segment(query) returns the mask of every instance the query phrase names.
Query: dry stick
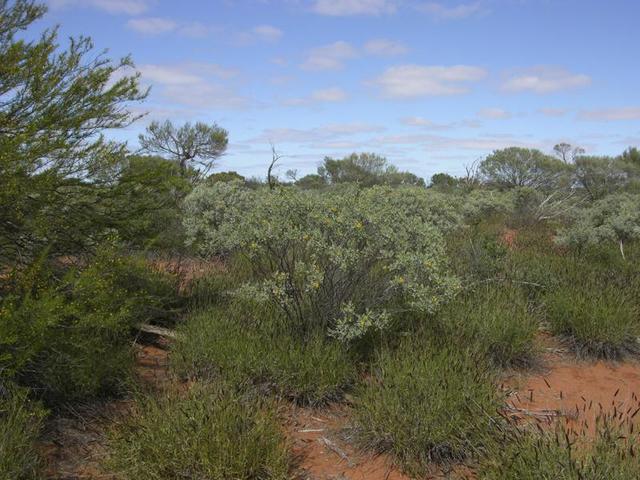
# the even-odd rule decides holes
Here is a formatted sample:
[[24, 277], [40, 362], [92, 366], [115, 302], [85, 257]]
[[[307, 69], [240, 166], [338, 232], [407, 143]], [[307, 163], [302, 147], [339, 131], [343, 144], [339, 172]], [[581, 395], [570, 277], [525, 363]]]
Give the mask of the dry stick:
[[353, 462], [349, 458], [345, 452], [341, 449], [333, 442], [327, 438], [322, 436], [317, 440], [327, 448], [332, 451], [340, 457], [347, 462], [348, 466], [351, 468], [355, 466]]

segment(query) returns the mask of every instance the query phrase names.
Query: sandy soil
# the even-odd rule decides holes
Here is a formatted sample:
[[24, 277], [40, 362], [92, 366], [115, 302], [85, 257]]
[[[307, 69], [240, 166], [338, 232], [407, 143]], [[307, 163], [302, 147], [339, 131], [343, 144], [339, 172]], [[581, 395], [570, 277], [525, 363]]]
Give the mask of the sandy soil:
[[583, 432], [589, 435], [593, 434], [596, 418], [599, 414], [616, 415], [620, 421], [632, 421], [638, 425], [640, 421], [640, 364], [636, 361], [628, 361], [619, 363], [578, 361], [566, 354], [552, 353], [545, 356], [545, 367], [541, 373], [524, 376], [516, 374], [505, 382], [511, 389], [508, 398], [508, 405], [517, 413], [548, 421], [559, 418], [563, 419], [578, 432]]

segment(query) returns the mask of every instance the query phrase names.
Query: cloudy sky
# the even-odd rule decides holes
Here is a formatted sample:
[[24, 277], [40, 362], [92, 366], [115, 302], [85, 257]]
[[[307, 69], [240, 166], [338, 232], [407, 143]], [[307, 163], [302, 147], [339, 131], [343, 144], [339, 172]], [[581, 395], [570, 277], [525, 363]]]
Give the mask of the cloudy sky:
[[50, 11], [43, 25], [60, 24], [62, 36], [90, 34], [98, 48], [108, 48], [112, 58], [131, 54], [151, 93], [146, 102], [136, 108], [149, 114], [120, 136], [136, 148], [136, 136], [150, 120], [170, 118], [175, 122], [195, 121], [216, 122], [230, 131], [230, 146], [218, 169], [263, 176], [270, 154], [271, 141], [284, 156], [282, 169], [294, 168], [305, 174], [314, 171], [325, 155], [342, 156], [354, 151], [373, 151], [387, 156], [396, 165], [425, 177], [441, 171], [457, 174], [468, 164], [496, 149], [512, 145], [536, 147], [548, 152], [559, 140], [582, 146], [591, 154], [617, 154], [630, 145], [640, 145], [640, 73], [636, 36], [640, 7], [639, 0], [226, 0], [48, 0]]

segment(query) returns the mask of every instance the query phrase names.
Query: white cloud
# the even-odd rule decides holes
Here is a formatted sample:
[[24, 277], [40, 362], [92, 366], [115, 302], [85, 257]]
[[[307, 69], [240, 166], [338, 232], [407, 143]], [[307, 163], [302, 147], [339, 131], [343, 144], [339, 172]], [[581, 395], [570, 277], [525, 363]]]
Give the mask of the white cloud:
[[306, 70], [318, 71], [323, 70], [337, 70], [343, 68], [345, 61], [357, 56], [357, 50], [350, 44], [343, 41], [338, 41], [331, 44], [313, 49], [309, 54], [301, 67]]
[[286, 106], [308, 106], [320, 103], [335, 103], [345, 101], [348, 97], [347, 93], [342, 89], [338, 87], [330, 87], [332, 88], [321, 89], [313, 91], [309, 96], [300, 98], [290, 98], [283, 101], [282, 104]]
[[559, 117], [563, 116], [567, 113], [566, 109], [557, 108], [546, 107], [538, 109], [538, 112], [546, 116], [551, 117]]
[[150, 17], [146, 18], [141, 18], [131, 19], [127, 22], [127, 26], [131, 29], [143, 34], [154, 35], [166, 33], [174, 31], [177, 27], [177, 23], [171, 20], [157, 17]]
[[339, 102], [343, 101], [347, 99], [347, 95], [345, 91], [338, 87], [334, 87], [315, 91], [311, 94], [311, 98], [316, 101], [325, 102]]
[[397, 6], [395, 0], [315, 0], [312, 10], [316, 13], [323, 15], [334, 16], [367, 15], [377, 15], [395, 13]]
[[463, 94], [468, 92], [469, 88], [464, 84], [479, 81], [486, 77], [487, 73], [483, 68], [463, 65], [447, 66], [402, 65], [389, 68], [380, 76], [371, 83], [380, 88], [384, 96], [391, 98], [414, 98], [424, 96], [437, 96]]
[[265, 129], [260, 135], [250, 140], [249, 143], [263, 143], [271, 141], [278, 143], [313, 143], [315, 144], [340, 141], [345, 142], [344, 137], [352, 136], [370, 133], [378, 133], [386, 130], [382, 126], [365, 123], [359, 123], [332, 124], [309, 129], [277, 128]]
[[578, 117], [583, 120], [596, 121], [615, 121], [636, 120], [640, 120], [640, 107], [622, 107], [618, 108], [611, 108], [581, 111]]
[[410, 117], [404, 117], [400, 119], [401, 123], [406, 126], [418, 127], [425, 130], [449, 130], [457, 128], [478, 128], [482, 125], [480, 121], [469, 119], [465, 119], [453, 122], [445, 123], [440, 123], [418, 116], [414, 116]]
[[[234, 70], [228, 69], [215, 64], [185, 63], [186, 64], [168, 65], [147, 64], [139, 67], [143, 82], [151, 83], [153, 87], [152, 96], [159, 95], [165, 100], [183, 107], [197, 108], [243, 108], [248, 106], [250, 101], [236, 92], [237, 83], [235, 79], [239, 73]], [[234, 83], [227, 82], [234, 78]]]
[[261, 25], [253, 28], [253, 34], [263, 40], [270, 41], [276, 41], [280, 39], [283, 35], [282, 30], [270, 25]]
[[502, 86], [503, 90], [509, 92], [520, 92], [527, 91], [539, 94], [546, 94], [568, 89], [572, 89], [589, 85], [591, 83], [591, 79], [588, 75], [572, 73], [563, 68], [543, 66], [538, 66], [513, 75], [504, 82]]
[[386, 39], [374, 39], [367, 42], [364, 46], [365, 52], [371, 55], [386, 56], [395, 56], [404, 54], [408, 52], [408, 48], [402, 43]]
[[511, 118], [512, 114], [503, 109], [493, 107], [495, 108], [486, 108], [482, 109], [478, 112], [478, 116], [488, 119], [507, 119]]
[[100, 9], [112, 14], [117, 14], [138, 15], [148, 10], [150, 1], [146, 0], [48, 0], [52, 8], [62, 8], [70, 6], [86, 6]]
[[480, 2], [477, 2], [465, 4], [460, 4], [456, 6], [448, 6], [444, 3], [432, 2], [429, 2], [416, 5], [416, 9], [421, 12], [425, 13], [437, 19], [447, 20], [451, 20], [467, 18], [482, 12], [482, 8]]

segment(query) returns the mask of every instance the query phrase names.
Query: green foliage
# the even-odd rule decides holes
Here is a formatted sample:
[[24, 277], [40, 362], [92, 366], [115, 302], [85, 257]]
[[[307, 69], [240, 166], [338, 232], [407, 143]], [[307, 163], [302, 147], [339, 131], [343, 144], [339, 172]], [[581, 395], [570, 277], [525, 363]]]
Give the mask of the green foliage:
[[451, 337], [459, 339], [464, 345], [471, 345], [487, 358], [493, 364], [500, 368], [519, 367], [529, 367], [535, 360], [535, 336], [539, 326], [529, 310], [529, 305], [520, 289], [513, 285], [501, 284], [480, 286], [450, 304], [442, 314], [442, 320], [450, 332]]
[[[153, 157], [132, 155], [128, 157], [112, 188], [113, 203], [117, 206], [112, 211], [110, 220], [122, 239], [135, 247], [180, 250], [184, 248], [184, 237], [180, 204], [183, 199], [192, 189], [189, 179], [183, 178], [176, 163], [159, 157]], [[118, 214], [125, 211], [124, 215]]]
[[478, 480], [631, 480], [636, 479], [640, 470], [640, 458], [635, 452], [640, 438], [629, 421], [622, 422], [618, 419], [599, 414], [596, 423], [594, 438], [588, 438], [584, 433], [578, 434], [569, 427], [557, 424], [554, 431], [533, 432], [524, 428], [514, 428], [504, 436], [503, 441], [495, 443], [480, 463], [477, 473]]
[[629, 156], [616, 158], [608, 157], [582, 156], [576, 159], [573, 173], [576, 184], [583, 189], [592, 200], [599, 200], [610, 194], [626, 189], [640, 178], [640, 165], [631, 161]]
[[20, 389], [13, 385], [2, 382], [0, 386], [0, 478], [4, 480], [32, 480], [41, 478], [41, 460], [35, 444], [40, 432], [45, 413], [41, 406], [29, 399], [25, 389]]
[[563, 178], [567, 173], [567, 167], [563, 162], [547, 155], [538, 150], [515, 147], [511, 147], [495, 151], [479, 164], [479, 171], [489, 184], [502, 188], [527, 187], [544, 190], [557, 187], [562, 184]]
[[126, 419], [111, 435], [109, 467], [118, 472], [123, 479], [177, 480], [187, 478], [198, 478], [216, 480], [236, 479], [241, 480], [267, 480], [286, 479], [289, 465], [285, 443], [276, 414], [275, 407], [268, 402], [238, 395], [224, 385], [196, 385], [185, 394], [171, 392], [160, 398], [140, 398], [131, 417]]
[[583, 282], [578, 285], [567, 283], [545, 296], [545, 302], [547, 318], [554, 333], [563, 336], [579, 356], [615, 359], [619, 359], [630, 353], [638, 353], [640, 349], [638, 338], [640, 334], [640, 313], [634, 298], [627, 292], [614, 285], [598, 283], [590, 284]]
[[587, 245], [595, 245], [606, 242], [614, 242], [618, 244], [622, 255], [624, 258], [624, 244], [630, 241], [640, 239], [640, 195], [636, 194], [619, 193], [614, 195], [610, 195], [595, 202], [590, 206], [577, 211], [572, 225], [561, 230], [557, 240], [559, 244], [580, 247]]
[[229, 171], [227, 172], [219, 172], [211, 175], [207, 177], [206, 181], [207, 183], [224, 182], [239, 181], [243, 182], [247, 179], [243, 176], [234, 171]]
[[0, 369], [4, 377], [14, 377], [35, 388], [50, 402], [65, 402], [119, 391], [128, 376], [133, 359], [130, 332], [135, 323], [164, 318], [175, 287], [173, 280], [152, 271], [141, 261], [119, 255], [110, 247], [104, 247], [91, 264], [79, 271], [71, 270], [60, 281], [43, 265], [37, 265], [17, 276], [15, 289], [0, 303], [0, 336], [1, 342]]
[[310, 174], [298, 179], [295, 183], [295, 185], [303, 189], [316, 190], [324, 188], [328, 186], [325, 180], [321, 175], [315, 174]]
[[[354, 153], [342, 159], [325, 158], [323, 163], [318, 169], [318, 176], [322, 178], [326, 185], [335, 185], [345, 183], [355, 183], [364, 187], [369, 187], [375, 185], [408, 185], [425, 186], [424, 180], [408, 172], [401, 172], [394, 166], [389, 164], [386, 158], [373, 153]], [[308, 177], [305, 183], [309, 184], [312, 179]]]
[[320, 334], [315, 334], [306, 339], [288, 333], [278, 321], [278, 312], [267, 312], [260, 306], [241, 306], [237, 302], [225, 308], [213, 308], [194, 315], [182, 326], [172, 355], [174, 366], [182, 377], [212, 378], [216, 381], [222, 378], [241, 389], [252, 386], [271, 391], [300, 403], [318, 405], [339, 398], [344, 389], [352, 383], [355, 373], [352, 360], [341, 345], [327, 340]]
[[432, 462], [445, 463], [474, 457], [482, 439], [492, 430], [496, 409], [499, 404], [491, 378], [478, 366], [478, 362], [462, 348], [451, 346], [437, 346], [432, 341], [404, 341], [397, 351], [381, 351], [372, 368], [372, 378], [366, 380], [356, 393], [355, 415], [362, 442], [373, 449], [391, 453], [409, 473], [418, 476], [424, 475]]
[[238, 290], [238, 295], [269, 302], [282, 310], [293, 325], [308, 330], [319, 328], [331, 331], [338, 336], [348, 330], [351, 338], [386, 329], [394, 312], [409, 309], [428, 313], [434, 311], [456, 291], [456, 281], [448, 274], [442, 236], [433, 221], [425, 220], [438, 214], [417, 208], [411, 190], [376, 187], [362, 191], [349, 189], [321, 196], [293, 189], [250, 192], [235, 184], [217, 184], [209, 187], [198, 187], [186, 200], [186, 227], [189, 240], [199, 245], [203, 253], [210, 255], [225, 251], [237, 252], [247, 257], [257, 279]]
[[127, 57], [115, 63], [94, 51], [90, 38], [72, 39], [67, 49], [58, 46], [56, 29], [47, 31], [32, 41], [20, 40], [21, 33], [44, 15], [46, 9], [28, 0], [18, 0], [14, 2], [0, 1], [0, 96], [0, 204], [0, 262], [11, 264], [24, 259], [31, 260], [42, 245], [49, 245], [53, 254], [91, 243], [110, 223], [111, 212], [101, 208], [105, 192], [88, 187], [107, 184], [124, 157], [124, 145], [104, 139], [104, 131], [129, 125], [135, 118], [127, 109], [128, 103], [143, 99], [147, 93], [139, 90], [138, 77], [120, 74], [132, 65]]

